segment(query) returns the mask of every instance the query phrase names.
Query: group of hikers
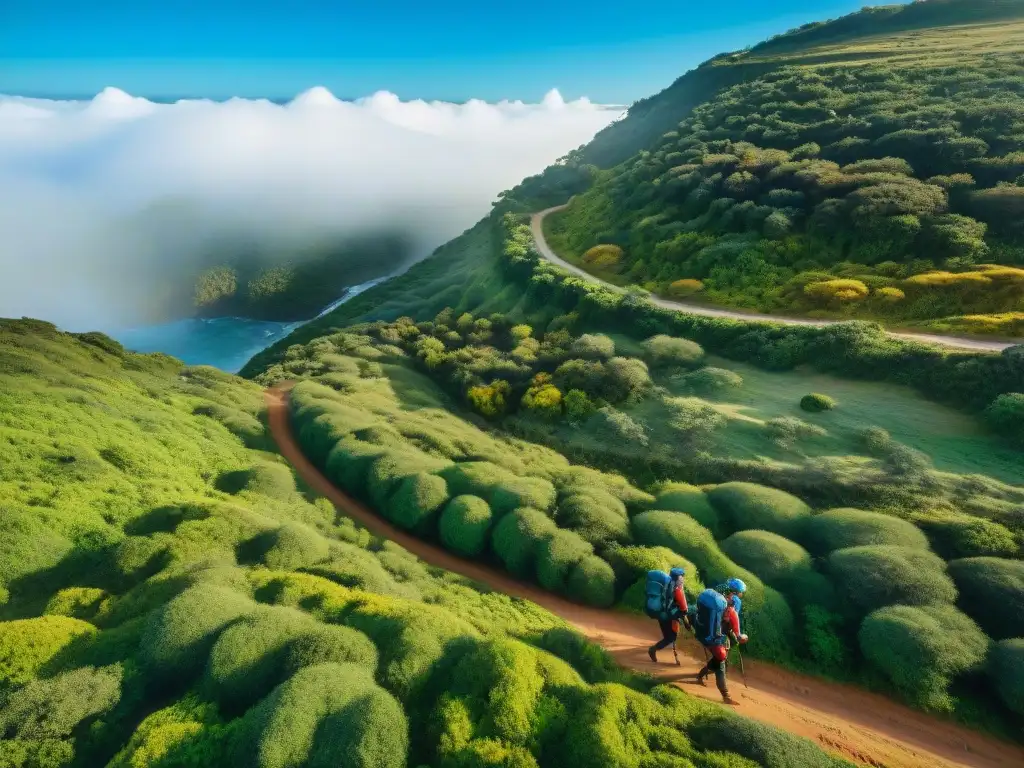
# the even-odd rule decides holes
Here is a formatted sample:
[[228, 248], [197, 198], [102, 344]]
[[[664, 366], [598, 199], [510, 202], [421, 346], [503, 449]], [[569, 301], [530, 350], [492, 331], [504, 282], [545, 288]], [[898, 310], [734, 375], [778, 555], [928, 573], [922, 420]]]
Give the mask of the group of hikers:
[[658, 621], [663, 638], [647, 650], [652, 662], [657, 662], [657, 652], [671, 646], [675, 649], [680, 624], [692, 632], [705, 650], [707, 662], [695, 676], [697, 684], [705, 685], [707, 677], [714, 672], [717, 688], [728, 705], [737, 703], [729, 693], [726, 674], [727, 659], [731, 646], [746, 643], [748, 638], [740, 630], [740, 613], [746, 586], [742, 580], [734, 577], [718, 587], [705, 589], [697, 598], [692, 610], [688, 605], [684, 590], [685, 568], [675, 567], [668, 573], [656, 570], [648, 572], [645, 609], [648, 616]]

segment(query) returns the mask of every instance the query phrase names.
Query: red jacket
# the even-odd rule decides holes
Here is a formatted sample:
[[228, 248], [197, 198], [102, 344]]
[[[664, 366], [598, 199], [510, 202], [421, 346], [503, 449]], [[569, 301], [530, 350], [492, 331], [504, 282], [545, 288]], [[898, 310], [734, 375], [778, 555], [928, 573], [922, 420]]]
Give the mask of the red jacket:
[[731, 633], [736, 635], [737, 639], [740, 635], [740, 625], [738, 615], [734, 607], [730, 603], [724, 611], [722, 619], [722, 633], [728, 637]]
[[[679, 616], [685, 616], [688, 611], [688, 606], [685, 594], [683, 588], [683, 583], [680, 579], [676, 584], [673, 593], [673, 600], [680, 613]], [[678, 632], [679, 618], [672, 621], [673, 630]]]

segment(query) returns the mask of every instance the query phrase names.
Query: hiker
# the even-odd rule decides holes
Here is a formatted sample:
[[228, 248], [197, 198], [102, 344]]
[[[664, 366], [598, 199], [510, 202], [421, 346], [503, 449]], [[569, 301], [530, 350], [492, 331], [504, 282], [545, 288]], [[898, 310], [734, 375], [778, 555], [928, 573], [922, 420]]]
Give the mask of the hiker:
[[689, 630], [690, 624], [688, 613], [688, 607], [683, 587], [684, 583], [685, 569], [681, 567], [674, 567], [667, 575], [660, 571], [652, 571], [648, 573], [647, 600], [647, 614], [658, 620], [663, 639], [647, 649], [652, 662], [657, 663], [657, 652], [675, 643], [678, 636], [680, 618]]
[[729, 694], [726, 675], [726, 664], [731, 643], [747, 643], [748, 637], [740, 631], [739, 615], [746, 587], [742, 580], [733, 578], [717, 589], [707, 589], [698, 596], [696, 603], [696, 612], [693, 624], [696, 637], [710, 655], [706, 664], [696, 675], [697, 682], [704, 686], [707, 676], [714, 672], [718, 689], [726, 704], [738, 704]]

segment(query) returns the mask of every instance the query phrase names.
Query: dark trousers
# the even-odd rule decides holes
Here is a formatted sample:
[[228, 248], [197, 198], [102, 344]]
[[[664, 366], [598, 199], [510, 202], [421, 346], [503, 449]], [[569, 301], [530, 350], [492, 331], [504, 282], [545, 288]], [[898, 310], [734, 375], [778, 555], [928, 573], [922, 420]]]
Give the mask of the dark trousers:
[[655, 650], [658, 651], [670, 646], [674, 643], [677, 637], [677, 632], [673, 629], [673, 620], [659, 620], [659, 626], [663, 635], [663, 639], [654, 645]]
[[714, 647], [705, 646], [712, 654], [706, 664], [698, 674], [699, 677], [704, 677], [713, 672], [716, 678], [716, 684], [718, 689], [723, 696], [728, 696], [728, 687], [726, 673], [727, 661], [723, 657], [722, 659], [716, 658], [715, 649]]

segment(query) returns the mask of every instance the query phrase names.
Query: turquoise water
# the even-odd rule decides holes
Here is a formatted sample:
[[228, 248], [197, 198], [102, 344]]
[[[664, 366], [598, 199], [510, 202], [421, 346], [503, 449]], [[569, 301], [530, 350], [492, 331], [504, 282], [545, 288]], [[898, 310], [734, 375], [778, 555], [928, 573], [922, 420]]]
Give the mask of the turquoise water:
[[[140, 353], [161, 352], [174, 356], [191, 365], [210, 365], [235, 374], [256, 354], [285, 336], [305, 322], [277, 322], [228, 317], [210, 319], [185, 319], [161, 324], [111, 331], [109, 335], [121, 342], [128, 349]], [[331, 311], [346, 301], [387, 278], [380, 278], [349, 288], [343, 296], [323, 310], [317, 318]]]

